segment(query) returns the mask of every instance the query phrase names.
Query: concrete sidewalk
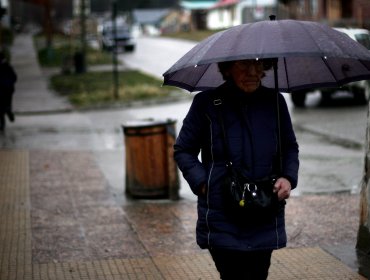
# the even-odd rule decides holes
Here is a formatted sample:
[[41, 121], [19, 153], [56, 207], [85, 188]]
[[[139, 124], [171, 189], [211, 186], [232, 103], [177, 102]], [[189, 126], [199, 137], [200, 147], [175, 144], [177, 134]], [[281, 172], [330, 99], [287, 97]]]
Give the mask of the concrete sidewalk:
[[18, 80], [16, 84], [16, 93], [14, 94], [13, 107], [16, 114], [25, 113], [36, 113], [59, 112], [69, 111], [73, 108], [67, 101], [67, 100], [57, 95], [53, 92], [49, 90], [47, 81], [43, 75], [40, 67], [37, 61], [36, 54], [33, 43], [32, 37], [28, 35], [20, 35], [15, 37], [15, 40], [11, 49], [11, 62], [18, 76]]
[[[6, 150], [0, 150], [0, 200], [1, 209], [0, 246], [1, 257], [0, 268], [0, 279], [188, 279], [218, 279], [217, 272], [209, 255], [199, 250], [194, 242], [194, 230], [196, 215], [196, 203], [186, 201], [154, 203], [137, 202], [122, 207], [117, 204], [114, 197], [110, 194], [103, 177], [89, 152]], [[274, 252], [269, 279], [365, 279], [331, 255], [317, 247], [285, 249]]]
[[[218, 274], [209, 255], [195, 245], [196, 204], [192, 201], [129, 201], [122, 206], [118, 198], [112, 193], [92, 153], [88, 151], [31, 150], [27, 149], [5, 149], [0, 147], [0, 213], [1, 221], [0, 230], [0, 279], [180, 279], [218, 279]], [[19, 80], [17, 84], [14, 106], [16, 112], [21, 113], [31, 112], [44, 113], [56, 111], [68, 111], [72, 109], [68, 102], [48, 90], [46, 80], [37, 64], [30, 35], [22, 35], [17, 37], [12, 50], [13, 64], [17, 72]], [[318, 247], [287, 248], [274, 252], [269, 279], [365, 279], [334, 257]]]

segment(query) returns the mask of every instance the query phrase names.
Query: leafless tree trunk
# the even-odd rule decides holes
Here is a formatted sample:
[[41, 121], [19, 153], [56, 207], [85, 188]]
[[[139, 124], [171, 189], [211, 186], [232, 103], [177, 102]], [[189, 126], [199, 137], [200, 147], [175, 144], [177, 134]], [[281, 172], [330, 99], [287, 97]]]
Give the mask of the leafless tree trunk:
[[53, 26], [51, 12], [51, 5], [50, 0], [45, 0], [44, 3], [45, 14], [44, 17], [44, 29], [46, 33], [47, 43], [47, 45], [48, 49], [52, 48], [53, 38]]
[[369, 202], [370, 198], [370, 101], [368, 105], [367, 125], [366, 138], [365, 149], [365, 153], [364, 170], [361, 189], [360, 212], [360, 221], [357, 240], [357, 249], [358, 249], [366, 253], [370, 253], [370, 206]]

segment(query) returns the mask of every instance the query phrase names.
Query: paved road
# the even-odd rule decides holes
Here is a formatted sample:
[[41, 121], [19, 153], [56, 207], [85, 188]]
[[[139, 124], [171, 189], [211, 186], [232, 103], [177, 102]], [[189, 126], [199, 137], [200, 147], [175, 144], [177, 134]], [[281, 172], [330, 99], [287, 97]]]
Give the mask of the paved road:
[[140, 69], [147, 73], [157, 77], [162, 77], [162, 74], [176, 62], [179, 58], [193, 47], [196, 46], [194, 42], [184, 40], [152, 37], [143, 37], [138, 39], [136, 51], [132, 53], [122, 54], [120, 57], [122, 61], [131, 67]]

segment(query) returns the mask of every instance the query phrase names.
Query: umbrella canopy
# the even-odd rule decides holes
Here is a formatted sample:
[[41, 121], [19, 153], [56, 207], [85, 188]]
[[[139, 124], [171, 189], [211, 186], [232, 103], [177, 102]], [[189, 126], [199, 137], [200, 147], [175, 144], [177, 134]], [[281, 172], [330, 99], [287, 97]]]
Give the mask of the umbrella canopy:
[[[316, 22], [289, 20], [273, 20], [239, 25], [217, 33], [200, 42], [180, 59], [168, 70], [164, 74], [164, 85], [173, 85], [191, 91], [199, 91], [217, 87], [224, 82], [217, 66], [218, 62], [248, 59], [278, 58], [278, 83], [280, 91], [289, 92], [305, 88], [326, 87], [337, 87], [349, 82], [361, 80], [370, 79], [370, 52], [364, 47], [346, 35], [327, 26]], [[273, 71], [268, 71], [262, 81], [263, 86], [274, 88], [275, 84]]]

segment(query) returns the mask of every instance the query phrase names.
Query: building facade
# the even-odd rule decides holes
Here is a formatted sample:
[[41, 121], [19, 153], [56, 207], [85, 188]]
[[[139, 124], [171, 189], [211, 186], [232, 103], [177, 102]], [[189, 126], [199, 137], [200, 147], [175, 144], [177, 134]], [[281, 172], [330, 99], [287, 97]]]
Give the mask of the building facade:
[[285, 6], [288, 12], [290, 18], [294, 18], [302, 20], [311, 20], [325, 22], [330, 26], [357, 27], [370, 29], [370, 0], [291, 0], [287, 2]]
[[370, 0], [287, 0], [283, 1], [273, 0], [220, 0], [207, 10], [207, 27], [210, 29], [219, 29], [226, 28], [244, 23], [262, 20], [266, 20], [270, 14], [276, 14], [278, 19], [293, 19], [317, 21], [326, 23], [331, 26], [352, 27], [360, 27], [370, 29]]

